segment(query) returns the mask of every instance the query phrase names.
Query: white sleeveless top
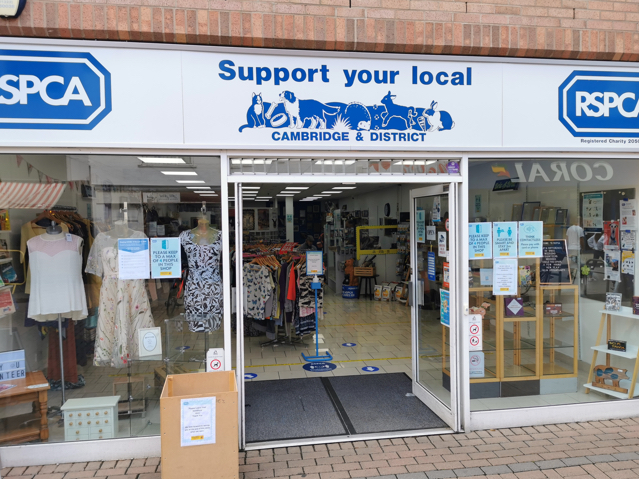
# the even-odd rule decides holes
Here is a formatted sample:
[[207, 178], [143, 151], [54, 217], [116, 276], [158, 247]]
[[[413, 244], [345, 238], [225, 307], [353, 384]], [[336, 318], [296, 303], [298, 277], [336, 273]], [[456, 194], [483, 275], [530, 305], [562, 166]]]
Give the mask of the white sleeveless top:
[[28, 307], [28, 317], [40, 322], [56, 320], [59, 313], [63, 318], [70, 318], [77, 321], [87, 317], [87, 309], [86, 298], [82, 274], [82, 257], [80, 250], [83, 240], [79, 236], [69, 235], [71, 240], [67, 242], [67, 234], [63, 233], [52, 235], [44, 233], [27, 241], [31, 274], [30, 295]]

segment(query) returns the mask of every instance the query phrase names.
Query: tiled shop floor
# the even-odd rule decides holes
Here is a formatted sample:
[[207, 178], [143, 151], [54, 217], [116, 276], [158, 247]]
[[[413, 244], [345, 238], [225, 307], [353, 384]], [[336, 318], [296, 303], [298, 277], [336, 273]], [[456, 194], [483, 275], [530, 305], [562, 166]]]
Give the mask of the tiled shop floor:
[[[342, 479], [361, 478], [394, 479], [432, 479], [466, 477], [474, 478], [535, 479], [573, 478], [620, 479], [639, 477], [639, 417], [617, 420], [480, 431], [470, 433], [352, 442], [240, 452], [239, 457], [240, 479]], [[161, 467], [159, 458], [7, 468], [1, 470], [1, 476], [13, 479], [76, 479], [93, 477], [127, 479], [161, 479]], [[188, 471], [184, 471], [184, 477], [189, 477]]]

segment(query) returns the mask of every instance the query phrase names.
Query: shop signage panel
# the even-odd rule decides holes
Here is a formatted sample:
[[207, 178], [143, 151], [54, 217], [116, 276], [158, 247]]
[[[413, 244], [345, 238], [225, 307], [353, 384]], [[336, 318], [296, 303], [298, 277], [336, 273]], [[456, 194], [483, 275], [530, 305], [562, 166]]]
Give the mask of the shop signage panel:
[[[184, 97], [186, 142], [194, 144], [220, 143], [245, 147], [296, 148], [359, 148], [366, 146], [382, 149], [390, 147], [419, 148], [474, 146], [479, 147], [495, 147], [501, 144], [501, 65], [464, 62], [431, 62], [420, 60], [324, 57], [186, 52], [183, 56]], [[495, 99], [486, 103], [486, 97]]]

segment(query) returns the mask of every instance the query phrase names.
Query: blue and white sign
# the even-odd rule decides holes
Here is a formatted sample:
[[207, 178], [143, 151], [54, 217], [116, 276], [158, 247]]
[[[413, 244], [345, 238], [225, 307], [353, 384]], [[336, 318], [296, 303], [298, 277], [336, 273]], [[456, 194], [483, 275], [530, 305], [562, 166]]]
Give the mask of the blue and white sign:
[[435, 268], [436, 260], [436, 256], [434, 252], [431, 251], [427, 253], [427, 271], [428, 279], [431, 281], [436, 281], [436, 266]]
[[493, 222], [493, 254], [495, 258], [517, 258], [517, 222]]
[[560, 121], [570, 132], [574, 137], [639, 137], [639, 73], [633, 72], [591, 71], [573, 71], [559, 88], [559, 99]]
[[303, 366], [303, 369], [310, 372], [325, 372], [332, 371], [338, 367], [333, 363], [325, 362], [309, 362]]
[[356, 343], [343, 343], [342, 346], [347, 347], [352, 347], [356, 346]]
[[111, 112], [111, 74], [89, 53], [14, 50], [0, 50], [0, 128], [21, 129], [54, 129], [91, 130], [107, 115]]
[[445, 326], [450, 327], [450, 293], [440, 288], [440, 322]]
[[488, 259], [492, 258], [492, 223], [488, 222], [483, 223], [469, 223], [469, 259], [472, 260]]
[[180, 242], [179, 238], [151, 238], [151, 278], [181, 278], [181, 255]]
[[254, 373], [245, 373], [244, 375], [244, 379], [247, 380], [251, 380], [257, 378], [258, 375]]
[[375, 372], [379, 371], [379, 369], [378, 367], [370, 366], [366, 366], [362, 368], [362, 371], [370, 373], [371, 372]]
[[543, 253], [542, 249], [543, 243], [543, 221], [523, 221], [519, 223], [519, 258], [539, 258], [543, 257]]
[[118, 255], [119, 279], [125, 280], [136, 279], [150, 279], [150, 273], [149, 240], [146, 238], [128, 238], [124, 239], [118, 239]]
[[323, 251], [306, 251], [306, 274], [310, 276], [313, 275], [323, 275]]

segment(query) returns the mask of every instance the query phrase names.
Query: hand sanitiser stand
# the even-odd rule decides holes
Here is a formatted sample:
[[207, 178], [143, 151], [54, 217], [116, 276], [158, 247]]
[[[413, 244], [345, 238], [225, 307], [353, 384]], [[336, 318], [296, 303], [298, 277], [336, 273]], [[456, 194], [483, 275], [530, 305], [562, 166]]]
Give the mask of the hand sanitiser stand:
[[319, 355], [319, 333], [318, 310], [318, 292], [321, 288], [321, 283], [318, 278], [318, 274], [323, 274], [323, 255], [321, 251], [306, 251], [306, 261], [307, 275], [313, 275], [313, 279], [311, 286], [315, 294], [315, 320], [316, 336], [315, 338], [316, 352], [315, 356], [306, 356], [303, 352], [301, 355], [304, 360], [308, 362], [322, 362], [331, 361], [333, 358], [328, 349], [324, 355]]

